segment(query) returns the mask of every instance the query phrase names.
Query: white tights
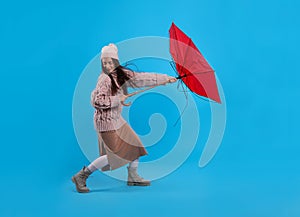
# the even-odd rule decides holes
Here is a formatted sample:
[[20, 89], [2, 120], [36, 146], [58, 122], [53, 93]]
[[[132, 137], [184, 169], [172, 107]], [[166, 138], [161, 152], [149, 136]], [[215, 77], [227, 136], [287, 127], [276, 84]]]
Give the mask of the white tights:
[[[101, 156], [96, 159], [87, 167], [89, 171], [93, 172], [98, 169], [100, 169], [107, 165], [108, 165], [108, 160], [107, 155], [102, 155], [104, 156]], [[138, 157], [137, 159], [129, 163], [129, 167], [133, 168], [137, 168], [138, 167], [139, 159]]]

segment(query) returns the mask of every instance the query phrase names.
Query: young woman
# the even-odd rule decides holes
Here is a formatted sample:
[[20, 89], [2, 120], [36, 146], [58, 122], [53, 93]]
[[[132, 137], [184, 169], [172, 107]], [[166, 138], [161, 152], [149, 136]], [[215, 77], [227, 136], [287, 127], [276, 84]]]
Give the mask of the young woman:
[[121, 115], [123, 103], [127, 98], [127, 87], [143, 87], [176, 81], [176, 78], [165, 74], [143, 73], [136, 73], [120, 65], [118, 55], [118, 48], [113, 44], [109, 44], [108, 46], [104, 46], [101, 51], [102, 72], [99, 77], [96, 87], [91, 95], [91, 103], [95, 109], [94, 118], [94, 122], [95, 128], [98, 134], [98, 139], [100, 151], [100, 157], [94, 160], [91, 164], [86, 167], [85, 166], [76, 174], [72, 177], [72, 181], [75, 183], [77, 191], [83, 193], [90, 192], [86, 185], [86, 180], [90, 174], [99, 169], [103, 171], [112, 170], [116, 169], [128, 163], [128, 178], [127, 185], [146, 186], [150, 185], [150, 181], [144, 179], [138, 175], [137, 170], [139, 157], [148, 154], [141, 141], [131, 127], [126, 122]]

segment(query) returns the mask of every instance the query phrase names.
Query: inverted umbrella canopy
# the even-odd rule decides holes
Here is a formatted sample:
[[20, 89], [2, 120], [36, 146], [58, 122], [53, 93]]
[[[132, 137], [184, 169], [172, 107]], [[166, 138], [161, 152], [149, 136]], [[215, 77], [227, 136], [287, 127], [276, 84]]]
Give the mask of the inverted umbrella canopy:
[[178, 74], [178, 78], [182, 80], [191, 91], [199, 95], [215, 101], [221, 103], [215, 76], [212, 68], [205, 59], [201, 53], [190, 38], [173, 23], [172, 24], [169, 30], [170, 40], [170, 52], [176, 65], [176, 69]]

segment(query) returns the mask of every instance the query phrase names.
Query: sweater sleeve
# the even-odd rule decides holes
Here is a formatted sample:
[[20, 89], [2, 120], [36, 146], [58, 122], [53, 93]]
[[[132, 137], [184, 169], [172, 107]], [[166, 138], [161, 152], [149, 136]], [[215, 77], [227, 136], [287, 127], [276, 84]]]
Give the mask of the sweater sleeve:
[[120, 104], [120, 100], [119, 96], [113, 96], [107, 95], [111, 93], [110, 92], [111, 84], [108, 82], [110, 81], [100, 81], [97, 85], [94, 91], [92, 92], [91, 97], [91, 105], [97, 109], [106, 109], [118, 106]]
[[129, 83], [128, 81], [128, 86], [133, 87], [145, 87], [160, 84], [174, 77], [169, 76], [166, 74], [151, 73], [143, 72], [137, 72], [127, 71], [127, 73], [130, 78]]

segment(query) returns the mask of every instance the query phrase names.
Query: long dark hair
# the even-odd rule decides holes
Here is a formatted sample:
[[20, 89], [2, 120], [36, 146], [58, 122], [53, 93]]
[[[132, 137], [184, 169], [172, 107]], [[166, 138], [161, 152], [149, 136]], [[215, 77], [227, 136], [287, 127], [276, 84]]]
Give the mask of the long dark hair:
[[[130, 78], [125, 71], [126, 70], [132, 71], [132, 70], [126, 67], [120, 65], [119, 60], [117, 59], [111, 58], [115, 67], [114, 72], [116, 73], [117, 77], [117, 82], [120, 88], [121, 86], [125, 95], [128, 94], [127, 85], [124, 83], [130, 79]], [[102, 68], [103, 72], [107, 74], [110, 77], [111, 81], [111, 89], [112, 95], [115, 95], [119, 89], [114, 80], [111, 74], [106, 71], [102, 61], [101, 60]]]

